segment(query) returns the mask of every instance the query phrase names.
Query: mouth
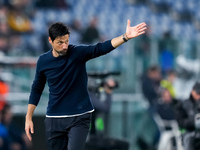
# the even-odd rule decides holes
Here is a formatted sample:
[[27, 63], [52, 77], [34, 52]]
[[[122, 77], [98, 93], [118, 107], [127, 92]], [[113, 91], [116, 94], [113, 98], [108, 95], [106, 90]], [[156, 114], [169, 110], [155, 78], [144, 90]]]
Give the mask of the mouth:
[[65, 49], [61, 51], [57, 51], [57, 53], [60, 55], [58, 56], [62, 56], [66, 55], [67, 51], [67, 49]]
[[67, 49], [65, 49], [63, 50], [61, 51], [65, 53], [67, 52]]

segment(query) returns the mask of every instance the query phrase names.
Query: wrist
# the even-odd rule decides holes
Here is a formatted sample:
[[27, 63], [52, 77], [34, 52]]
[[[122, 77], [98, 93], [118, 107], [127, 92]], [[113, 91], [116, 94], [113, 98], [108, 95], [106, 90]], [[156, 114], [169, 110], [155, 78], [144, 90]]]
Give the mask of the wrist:
[[31, 114], [27, 114], [25, 117], [26, 120], [32, 120], [32, 115]]
[[126, 34], [126, 33], [122, 35], [122, 37], [125, 43], [126, 42], [129, 40], [129, 39]]

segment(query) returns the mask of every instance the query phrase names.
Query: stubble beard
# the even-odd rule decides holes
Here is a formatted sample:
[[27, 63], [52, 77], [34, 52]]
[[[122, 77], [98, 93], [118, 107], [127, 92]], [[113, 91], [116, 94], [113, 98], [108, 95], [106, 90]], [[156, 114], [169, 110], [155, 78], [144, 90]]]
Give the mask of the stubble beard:
[[67, 49], [62, 49], [64, 50], [60, 51], [55, 50], [59, 56], [65, 56], [67, 53]]

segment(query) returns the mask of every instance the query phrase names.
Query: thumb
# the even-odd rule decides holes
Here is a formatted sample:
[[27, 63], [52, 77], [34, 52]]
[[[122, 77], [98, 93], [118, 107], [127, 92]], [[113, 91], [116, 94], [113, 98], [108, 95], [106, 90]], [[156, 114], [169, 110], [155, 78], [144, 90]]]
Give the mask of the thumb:
[[127, 28], [130, 27], [131, 22], [128, 18], [127, 23]]
[[33, 126], [31, 129], [31, 132], [33, 135], [34, 131]]

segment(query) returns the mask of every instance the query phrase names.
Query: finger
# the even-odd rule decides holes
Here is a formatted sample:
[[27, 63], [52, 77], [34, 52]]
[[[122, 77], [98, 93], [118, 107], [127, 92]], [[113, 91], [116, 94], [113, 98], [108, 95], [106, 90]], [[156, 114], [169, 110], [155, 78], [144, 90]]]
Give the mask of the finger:
[[127, 23], [127, 28], [130, 27], [131, 22], [128, 18]]
[[143, 32], [138, 33], [138, 36], [144, 34], [145, 32], [146, 31], [141, 31]]
[[26, 131], [26, 134], [29, 140], [31, 141], [32, 139], [31, 135], [29, 131], [29, 129], [24, 130]]
[[31, 128], [31, 132], [33, 135], [34, 131], [34, 128], [32, 126]]
[[140, 29], [139, 28], [139, 32], [145, 31], [147, 28], [148, 27], [144, 27]]
[[147, 25], [145, 24], [147, 23], [143, 22], [137, 25], [135, 26]]
[[146, 23], [142, 23], [138, 25], [137, 26], [138, 31], [139, 30], [147, 26]]

